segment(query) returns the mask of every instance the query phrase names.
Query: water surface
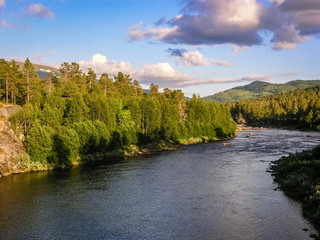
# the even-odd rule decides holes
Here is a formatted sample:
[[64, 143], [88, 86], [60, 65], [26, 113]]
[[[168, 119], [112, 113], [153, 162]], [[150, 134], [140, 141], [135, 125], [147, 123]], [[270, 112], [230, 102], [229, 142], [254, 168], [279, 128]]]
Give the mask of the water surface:
[[[177, 151], [162, 153], [158, 155], [125, 160], [118, 163], [95, 166], [84, 166], [68, 169], [48, 172], [13, 175], [0, 179], [0, 239], [223, 239], [271, 239], [310, 239], [309, 235], [316, 232], [310, 224], [303, 218], [299, 204], [289, 199], [280, 191], [274, 190], [277, 186], [266, 171], [270, 162], [284, 155], [311, 148], [320, 143], [320, 133], [271, 129], [264, 131], [254, 131], [254, 136], [249, 136], [249, 131], [239, 132], [237, 138], [227, 141], [230, 145], [225, 146], [220, 142], [187, 146]], [[306, 233], [302, 228], [309, 228]]]

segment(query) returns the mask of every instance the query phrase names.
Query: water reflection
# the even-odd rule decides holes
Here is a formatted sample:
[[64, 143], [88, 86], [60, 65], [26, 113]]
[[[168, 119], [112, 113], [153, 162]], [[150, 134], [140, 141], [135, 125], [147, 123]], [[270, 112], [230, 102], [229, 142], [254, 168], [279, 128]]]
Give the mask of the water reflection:
[[[250, 136], [248, 131], [240, 132], [238, 137], [229, 141], [230, 145], [224, 146], [220, 143], [195, 145], [186, 147], [179, 151], [163, 153], [159, 155], [127, 160], [108, 165], [80, 167], [49, 172], [15, 175], [0, 179], [0, 239], [209, 239], [309, 239], [309, 234], [316, 231], [301, 217], [300, 206], [287, 198], [279, 191], [274, 191], [275, 185], [266, 170], [270, 161], [278, 159], [280, 156], [310, 148], [319, 143], [320, 133], [308, 133], [309, 137], [304, 132], [270, 129], [266, 131], [256, 131], [254, 136]], [[301, 228], [309, 228], [309, 232], [304, 232]]]

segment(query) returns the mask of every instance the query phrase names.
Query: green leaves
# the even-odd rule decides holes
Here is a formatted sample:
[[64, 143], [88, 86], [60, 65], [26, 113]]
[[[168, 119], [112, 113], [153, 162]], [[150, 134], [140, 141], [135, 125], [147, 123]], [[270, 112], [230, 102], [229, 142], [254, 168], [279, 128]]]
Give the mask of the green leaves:
[[[235, 132], [234, 123], [224, 106], [214, 103], [206, 103], [198, 97], [194, 96], [193, 100], [187, 100], [181, 90], [175, 90], [165, 89], [163, 94], [159, 92], [159, 87], [152, 83], [150, 87], [150, 94], [144, 93], [138, 82], [127, 75], [120, 72], [112, 80], [106, 73], [101, 75], [99, 82], [97, 83], [97, 76], [91, 68], [83, 74], [78, 63], [65, 63], [61, 64], [59, 79], [53, 74], [48, 74], [46, 79], [42, 80], [34, 72], [34, 67], [28, 58], [24, 64], [23, 72], [25, 76], [23, 81], [11, 84], [7, 94], [16, 97], [19, 103], [27, 103], [22, 109], [11, 118], [11, 123], [17, 134], [24, 134], [24, 142], [32, 161], [42, 163], [51, 167], [60, 166], [69, 166], [83, 161], [94, 160], [97, 155], [100, 159], [107, 156], [112, 152], [117, 154], [148, 145], [158, 147], [181, 142], [196, 137], [200, 139], [213, 139], [233, 136]], [[4, 82], [8, 69], [12, 72], [16, 71], [17, 76], [22, 74], [14, 63], [8, 64], [5, 60], [0, 60], [0, 81]], [[0, 86], [3, 91], [5, 84]]]

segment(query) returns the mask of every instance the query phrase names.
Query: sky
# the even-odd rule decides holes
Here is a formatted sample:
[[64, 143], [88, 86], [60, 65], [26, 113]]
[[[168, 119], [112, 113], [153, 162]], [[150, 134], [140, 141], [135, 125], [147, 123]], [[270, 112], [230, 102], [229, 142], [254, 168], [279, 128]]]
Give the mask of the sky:
[[23, 61], [28, 57], [33, 63], [59, 67], [62, 62], [78, 62], [84, 72], [91, 67], [97, 74], [108, 73], [111, 77], [120, 71], [133, 77], [145, 88], [151, 83], [158, 84], [160, 88], [182, 89], [186, 96], [190, 96], [195, 93], [203, 97], [237, 86], [244, 85], [257, 80], [273, 83], [282, 83], [297, 79], [308, 80], [320, 79], [320, 0], [89, 0], [30, 0], [0, 0], [0, 58]]

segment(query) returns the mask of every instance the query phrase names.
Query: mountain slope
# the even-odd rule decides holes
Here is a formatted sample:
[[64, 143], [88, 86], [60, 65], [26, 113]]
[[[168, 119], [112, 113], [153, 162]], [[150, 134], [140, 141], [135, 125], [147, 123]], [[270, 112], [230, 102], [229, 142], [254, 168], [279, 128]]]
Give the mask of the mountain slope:
[[[35, 68], [34, 72], [38, 74], [38, 75], [41, 79], [45, 79], [47, 75], [49, 72], [53, 72], [55, 76], [56, 75], [59, 75], [60, 72], [59, 69], [52, 67], [43, 65], [33, 64], [34, 68]], [[19, 64], [20, 70], [23, 69], [24, 63], [20, 62], [16, 62], [18, 66]]]
[[274, 84], [266, 82], [258, 81], [253, 82], [247, 85], [237, 87], [212, 95], [202, 98], [207, 102], [213, 100], [217, 102], [223, 103], [228, 102], [248, 99], [255, 98], [263, 97], [274, 94], [288, 92], [292, 90], [306, 88], [315, 86], [320, 84], [320, 80], [297, 80], [282, 84]]

